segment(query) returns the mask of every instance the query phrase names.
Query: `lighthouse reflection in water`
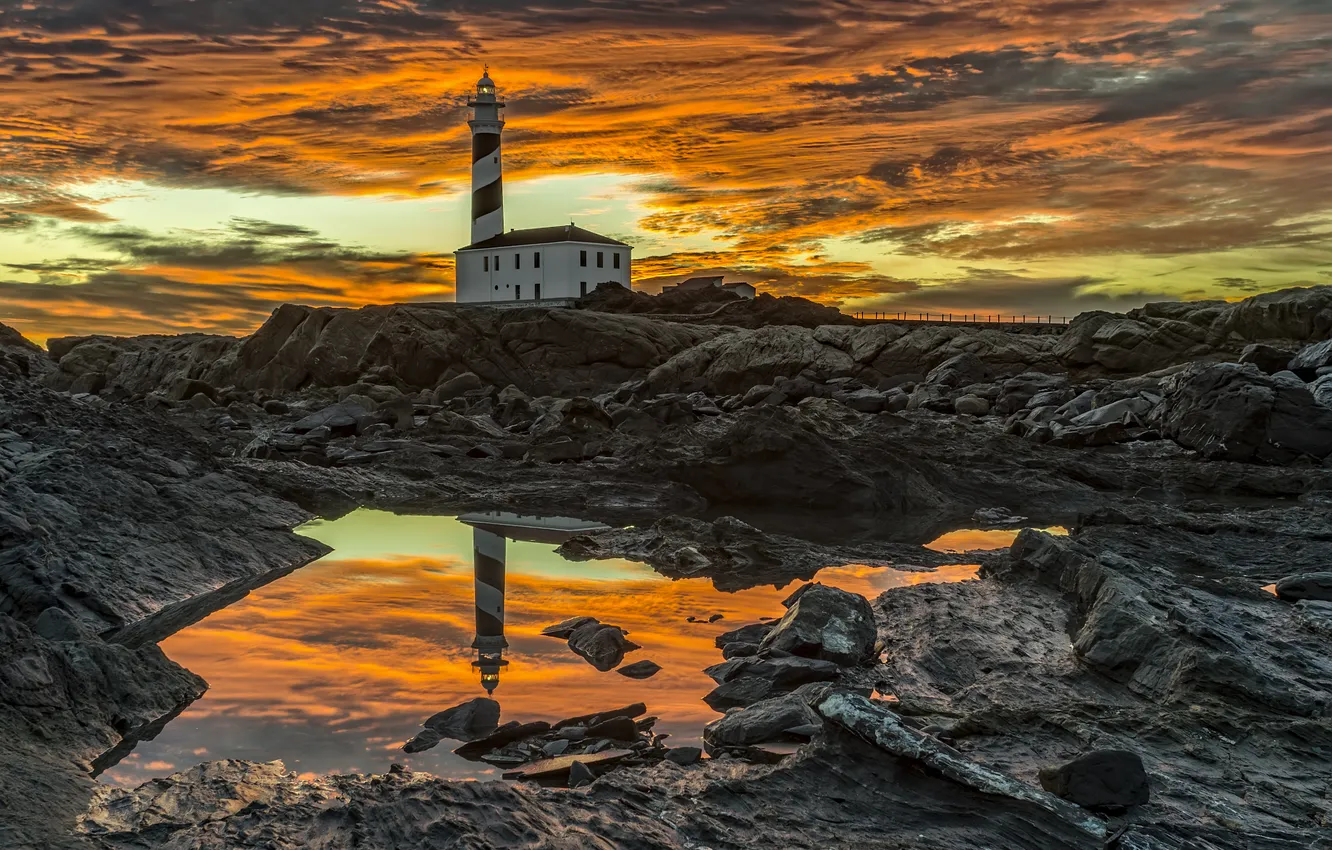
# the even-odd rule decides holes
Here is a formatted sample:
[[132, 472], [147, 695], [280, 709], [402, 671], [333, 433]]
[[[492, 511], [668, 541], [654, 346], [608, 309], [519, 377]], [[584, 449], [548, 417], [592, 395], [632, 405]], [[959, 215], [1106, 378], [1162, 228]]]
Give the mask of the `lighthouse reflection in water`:
[[476, 633], [472, 646], [477, 655], [471, 666], [479, 672], [482, 687], [491, 695], [499, 685], [501, 670], [510, 664], [504, 655], [509, 646], [504, 633], [506, 546], [508, 540], [560, 544], [574, 536], [608, 529], [606, 525], [569, 518], [527, 516], [504, 512], [479, 512], [460, 516], [457, 520], [473, 527], [475, 613]]

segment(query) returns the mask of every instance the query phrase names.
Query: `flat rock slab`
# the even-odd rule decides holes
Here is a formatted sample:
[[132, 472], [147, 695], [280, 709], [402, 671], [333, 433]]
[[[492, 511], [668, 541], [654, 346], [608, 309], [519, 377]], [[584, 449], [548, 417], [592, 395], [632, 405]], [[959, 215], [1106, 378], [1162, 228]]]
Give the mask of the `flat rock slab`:
[[594, 754], [569, 754], [532, 763], [516, 770], [504, 772], [503, 778], [512, 780], [554, 778], [567, 775], [576, 761], [590, 768], [594, 766], [610, 766], [633, 754], [632, 750], [614, 749]]
[[549, 723], [542, 721], [523, 724], [514, 721], [501, 727], [488, 736], [462, 745], [454, 750], [455, 754], [474, 760], [491, 751], [526, 738], [542, 735], [550, 731], [551, 727]]

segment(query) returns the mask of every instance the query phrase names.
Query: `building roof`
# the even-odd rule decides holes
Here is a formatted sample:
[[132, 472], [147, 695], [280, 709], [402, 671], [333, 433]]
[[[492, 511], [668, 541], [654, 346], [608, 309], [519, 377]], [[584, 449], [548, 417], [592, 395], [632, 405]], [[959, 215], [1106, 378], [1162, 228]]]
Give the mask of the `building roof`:
[[689, 290], [722, 285], [724, 276], [703, 276], [691, 278], [683, 281], [676, 286], [681, 289]]
[[560, 226], [513, 230], [467, 246], [458, 250], [489, 249], [566, 242], [574, 242], [613, 245], [623, 247], [631, 247], [624, 243], [573, 225]]

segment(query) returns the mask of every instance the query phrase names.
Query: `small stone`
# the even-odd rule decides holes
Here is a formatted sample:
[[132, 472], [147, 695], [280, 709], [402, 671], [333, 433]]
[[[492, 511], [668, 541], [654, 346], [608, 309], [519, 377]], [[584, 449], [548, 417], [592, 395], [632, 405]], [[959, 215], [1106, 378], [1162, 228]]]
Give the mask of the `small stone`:
[[594, 781], [595, 777], [591, 771], [583, 762], [575, 761], [570, 768], [569, 777], [569, 788], [578, 788], [589, 784]]
[[439, 744], [442, 739], [441, 734], [434, 729], [427, 728], [419, 732], [416, 736], [405, 743], [402, 748], [406, 753], [415, 753], [430, 749]]
[[708, 623], [715, 623], [723, 619], [724, 619], [724, 615], [719, 613], [711, 615], [708, 619]]
[[572, 742], [578, 742], [586, 739], [586, 728], [579, 726], [573, 726], [558, 730], [556, 734], [565, 739]]
[[641, 680], [650, 678], [662, 669], [659, 665], [650, 660], [642, 660], [632, 664], [626, 665], [617, 669], [616, 672], [629, 678]]
[[289, 413], [290, 408], [285, 402], [275, 399], [271, 399], [264, 402], [262, 408], [265, 413], [271, 415], [284, 415]]
[[569, 749], [570, 743], [568, 739], [561, 737], [547, 743], [541, 748], [542, 753], [548, 757], [553, 757], [561, 755]]

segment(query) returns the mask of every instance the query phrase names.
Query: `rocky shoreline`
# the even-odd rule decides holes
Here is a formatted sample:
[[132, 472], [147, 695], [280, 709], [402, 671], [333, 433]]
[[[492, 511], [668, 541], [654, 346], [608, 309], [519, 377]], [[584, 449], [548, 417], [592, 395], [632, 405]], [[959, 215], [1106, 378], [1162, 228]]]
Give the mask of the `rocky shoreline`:
[[[601, 289], [574, 310], [405, 305], [347, 310], [283, 306], [252, 337], [57, 338], [45, 352], [0, 325], [0, 846], [11, 847], [595, 846], [616, 847], [962, 847], [1303, 848], [1332, 846], [1332, 600], [1332, 287], [1310, 287], [1228, 303], [1155, 304], [1124, 314], [1084, 313], [1061, 335], [857, 322], [794, 299], [659, 301]], [[648, 749], [575, 790], [451, 782], [416, 773], [299, 778], [276, 765], [214, 761], [129, 791], [98, 785], [90, 775], [165, 724], [207, 684], [165, 657], [154, 642], [326, 551], [289, 530], [314, 515], [337, 516], [357, 507], [444, 514], [491, 507], [575, 515], [617, 527], [564, 543], [567, 557], [640, 559], [669, 577], [709, 576], [722, 591], [806, 579], [838, 560], [919, 570], [981, 562], [980, 581], [894, 588], [865, 604], [870, 653], [834, 651], [855, 606], [821, 614], [810, 638], [801, 625], [718, 649], [718, 703], [731, 709], [705, 737], [714, 757], [694, 762]], [[1150, 800], [1109, 815], [1059, 798], [1077, 784], [1051, 770], [1103, 751], [1136, 756], [1150, 781]], [[1027, 529], [1010, 549], [951, 556], [922, 547], [941, 532], [985, 526], [1068, 526], [1067, 539]], [[816, 617], [818, 593], [788, 609], [783, 620]]]

